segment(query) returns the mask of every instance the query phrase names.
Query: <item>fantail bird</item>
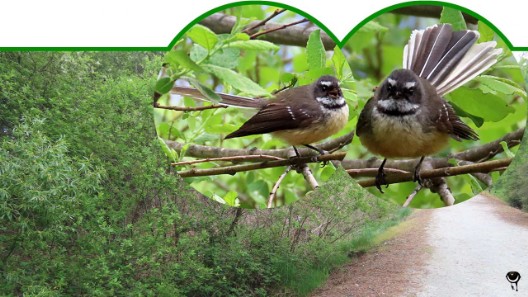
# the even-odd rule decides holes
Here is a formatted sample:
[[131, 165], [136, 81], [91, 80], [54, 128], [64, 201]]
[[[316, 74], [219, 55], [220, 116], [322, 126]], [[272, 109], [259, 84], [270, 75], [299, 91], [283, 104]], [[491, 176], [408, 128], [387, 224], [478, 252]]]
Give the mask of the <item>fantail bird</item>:
[[384, 157], [376, 178], [376, 187], [382, 192], [381, 185], [386, 183], [383, 169], [387, 158], [421, 157], [415, 169], [414, 179], [420, 182], [419, 171], [424, 156], [434, 154], [447, 146], [449, 137], [459, 140], [478, 140], [478, 134], [462, 121], [448, 102], [442, 97], [485, 71], [495, 63], [502, 50], [495, 48], [496, 42], [492, 41], [476, 44], [479, 35], [478, 31], [466, 30], [454, 32], [448, 23], [429, 27], [424, 30], [414, 30], [404, 50], [403, 69], [394, 70], [377, 88], [372, 98], [368, 100], [358, 119], [356, 133], [365, 147], [373, 153]]
[[[284, 140], [292, 146], [304, 145], [324, 155], [323, 151], [311, 145], [336, 133], [342, 129], [348, 121], [349, 108], [345, 100], [337, 79], [333, 76], [325, 75], [312, 84], [287, 89], [275, 94], [274, 98], [268, 100], [260, 98], [251, 98], [219, 93], [221, 100], [219, 104], [258, 109], [257, 113], [248, 120], [237, 130], [227, 135], [226, 139], [251, 135], [269, 133]], [[207, 99], [198, 90], [184, 87], [174, 87], [170, 92], [201, 99]]]

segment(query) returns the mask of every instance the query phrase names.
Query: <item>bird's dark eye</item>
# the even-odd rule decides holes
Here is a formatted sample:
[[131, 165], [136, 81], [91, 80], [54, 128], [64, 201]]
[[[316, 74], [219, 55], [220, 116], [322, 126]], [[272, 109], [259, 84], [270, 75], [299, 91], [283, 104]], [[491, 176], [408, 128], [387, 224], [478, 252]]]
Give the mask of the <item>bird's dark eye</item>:
[[387, 84], [387, 90], [388, 92], [392, 92], [394, 89], [394, 88], [391, 84]]
[[330, 88], [326, 85], [321, 85], [322, 91], [326, 91], [325, 92]]
[[415, 90], [415, 88], [413, 87], [408, 87], [410, 88], [406, 88], [405, 91], [408, 95], [413, 95], [413, 94]]

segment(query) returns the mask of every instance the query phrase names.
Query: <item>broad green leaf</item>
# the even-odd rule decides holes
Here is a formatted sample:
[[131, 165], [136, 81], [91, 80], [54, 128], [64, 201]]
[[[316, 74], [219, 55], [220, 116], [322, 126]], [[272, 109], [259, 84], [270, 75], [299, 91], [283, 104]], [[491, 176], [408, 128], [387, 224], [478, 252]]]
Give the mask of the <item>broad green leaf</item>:
[[515, 154], [511, 152], [511, 151], [508, 146], [508, 145], [505, 141], [501, 141], [500, 144], [502, 147], [506, 155], [510, 158], [514, 158], [515, 156]]
[[479, 21], [478, 24], [478, 30], [480, 34], [479, 40], [478, 41], [479, 43], [483, 42], [492, 41], [494, 37], [495, 33], [494, 32], [491, 28], [481, 21]]
[[231, 42], [225, 47], [231, 48], [235, 48], [247, 50], [266, 51], [276, 51], [280, 49], [280, 47], [270, 42], [262, 40], [248, 40], [246, 41], [237, 41]]
[[346, 59], [340, 48], [337, 45], [334, 49], [334, 52], [331, 60], [333, 64], [336, 71], [337, 78], [340, 80], [344, 80], [349, 79], [353, 77], [351, 68]]
[[466, 87], [460, 87], [449, 95], [451, 101], [464, 111], [471, 114], [482, 118], [487, 121], [498, 121], [504, 118], [510, 113], [514, 112], [514, 108], [510, 106], [500, 97], [489, 93], [487, 94], [483, 93], [479, 90]]
[[176, 51], [171, 51], [166, 55], [165, 60], [167, 62], [171, 65], [177, 65], [182, 68], [196, 72], [203, 72], [203, 70], [189, 57], [187, 53], [183, 51], [178, 50]]
[[240, 56], [240, 50], [237, 48], [224, 48], [217, 51], [211, 56], [208, 59], [208, 64], [212, 64], [214, 65], [231, 69], [235, 68], [238, 65]]
[[207, 64], [202, 66], [203, 69], [211, 73], [222, 80], [229, 85], [238, 90], [252, 96], [267, 96], [271, 95], [267, 91], [257, 84], [248, 78], [232, 70], [214, 65]]
[[487, 75], [481, 75], [474, 80], [481, 83], [484, 86], [488, 88], [482, 88], [482, 86], [478, 86], [486, 93], [490, 93], [495, 94], [499, 93], [511, 95], [515, 94], [526, 98], [526, 92], [522, 89], [518, 87], [515, 83], [509, 80], [493, 76]]
[[323, 68], [326, 63], [326, 52], [323, 44], [320, 37], [320, 30], [314, 30], [309, 36], [306, 49], [307, 53], [307, 61], [310, 69], [314, 69]]
[[172, 88], [174, 84], [174, 80], [168, 77], [165, 77], [160, 79], [156, 82], [155, 89], [157, 93], [163, 94], [168, 93]]
[[443, 7], [441, 14], [440, 21], [440, 23], [447, 23], [452, 25], [453, 31], [456, 31], [463, 30], [467, 29], [465, 21], [463, 17], [462, 12], [456, 9], [448, 7]]
[[466, 117], [472, 120], [472, 121], [477, 127], [481, 127], [484, 123], [484, 119], [481, 117], [476, 116], [466, 112], [460, 108], [453, 102], [451, 101], [450, 103], [451, 105], [454, 109], [457, 115], [461, 117]]
[[197, 80], [193, 78], [188, 78], [189, 83], [195, 88], [210, 101], [214, 103], [220, 102], [221, 101], [221, 97], [215, 92], [211, 89], [201, 83]]
[[216, 34], [208, 28], [202, 25], [196, 24], [185, 34], [196, 43], [202, 46], [209, 51], [214, 48], [218, 41], [218, 38]]
[[208, 52], [205, 48], [198, 44], [193, 44], [190, 51], [190, 59], [195, 62], [198, 63], [202, 62], [208, 56]]

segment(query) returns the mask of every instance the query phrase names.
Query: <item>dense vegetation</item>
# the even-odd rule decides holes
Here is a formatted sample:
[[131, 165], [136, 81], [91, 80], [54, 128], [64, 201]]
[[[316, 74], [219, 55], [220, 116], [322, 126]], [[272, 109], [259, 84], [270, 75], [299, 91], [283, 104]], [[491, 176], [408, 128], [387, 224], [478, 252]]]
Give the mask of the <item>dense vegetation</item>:
[[[393, 223], [398, 210], [391, 204], [368, 196], [351, 182], [346, 174], [337, 175], [333, 184], [311, 193], [307, 199], [291, 207], [261, 212], [247, 212], [227, 207], [196, 194], [171, 171], [159, 146], [152, 120], [152, 84], [161, 61], [158, 53], [106, 52], [81, 52], [27, 53], [0, 53], [0, 77], [2, 133], [0, 141], [0, 295], [79, 296], [141, 295], [162, 296], [207, 296], [216, 295], [263, 296], [275, 292], [304, 294], [322, 282], [331, 267], [348, 259], [349, 253], [367, 248], [376, 233]], [[335, 187], [347, 187], [350, 191], [334, 194]]]

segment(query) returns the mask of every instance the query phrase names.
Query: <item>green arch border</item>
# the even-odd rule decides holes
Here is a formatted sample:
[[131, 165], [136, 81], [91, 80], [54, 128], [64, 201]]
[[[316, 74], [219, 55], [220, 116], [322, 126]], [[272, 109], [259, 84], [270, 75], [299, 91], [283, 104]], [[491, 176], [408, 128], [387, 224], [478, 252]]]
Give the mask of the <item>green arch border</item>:
[[430, 5], [450, 7], [461, 11], [478, 19], [494, 30], [499, 37], [504, 41], [511, 51], [528, 51], [528, 46], [522, 47], [513, 46], [509, 39], [494, 25], [483, 16], [469, 9], [459, 5], [442, 1], [422, 1], [402, 2], [389, 6], [378, 11], [365, 18], [358, 24], [341, 40], [340, 40], [322, 23], [314, 17], [307, 13], [295, 7], [283, 3], [272, 1], [236, 1], [225, 4], [209, 10], [201, 14], [183, 28], [178, 33], [167, 46], [163, 47], [0, 47], [0, 51], [169, 51], [172, 47], [183, 35], [187, 31], [201, 20], [206, 17], [214, 13], [233, 7], [249, 5], [265, 5], [284, 8], [307, 18], [327, 33], [330, 38], [340, 47], [344, 46], [348, 41], [352, 35], [368, 22], [377, 17], [394, 9], [418, 5]]

